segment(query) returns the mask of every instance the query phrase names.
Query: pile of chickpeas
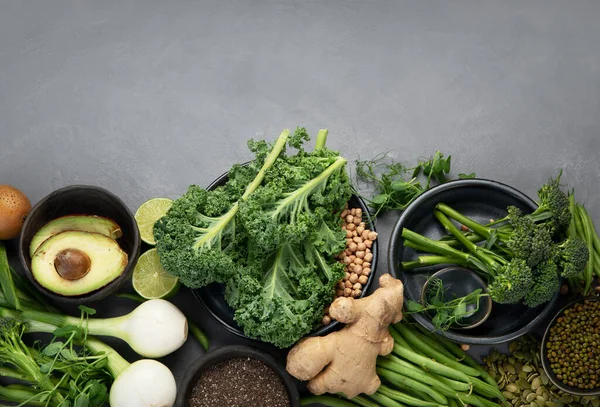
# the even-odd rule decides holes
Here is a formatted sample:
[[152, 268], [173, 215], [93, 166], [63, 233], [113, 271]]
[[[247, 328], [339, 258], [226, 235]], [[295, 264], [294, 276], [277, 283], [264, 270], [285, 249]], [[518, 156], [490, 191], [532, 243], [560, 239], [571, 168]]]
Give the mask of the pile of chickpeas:
[[[371, 264], [373, 257], [371, 250], [372, 245], [377, 237], [377, 233], [368, 229], [362, 219], [362, 208], [345, 208], [340, 215], [344, 220], [342, 228], [346, 233], [346, 249], [338, 255], [338, 259], [343, 262], [345, 275], [337, 284], [336, 289], [336, 297], [350, 297], [357, 298], [361, 296], [363, 287], [367, 282], [371, 271]], [[329, 315], [329, 307], [327, 307], [322, 322], [324, 326], [331, 322], [331, 318]]]

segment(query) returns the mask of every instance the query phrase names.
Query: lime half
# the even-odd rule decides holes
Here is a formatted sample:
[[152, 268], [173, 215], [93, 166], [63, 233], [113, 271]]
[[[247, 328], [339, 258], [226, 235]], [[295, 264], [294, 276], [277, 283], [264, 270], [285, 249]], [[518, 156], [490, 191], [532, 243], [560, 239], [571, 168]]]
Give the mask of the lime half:
[[162, 266], [156, 249], [154, 248], [142, 254], [139, 258], [133, 272], [132, 282], [134, 290], [143, 298], [150, 299], [167, 298], [176, 294], [179, 289], [180, 285], [178, 278], [167, 273]]
[[165, 215], [172, 205], [173, 201], [167, 198], [154, 198], [145, 202], [139, 207], [134, 216], [137, 223], [142, 241], [151, 245], [155, 245], [156, 243], [153, 233], [153, 227], [156, 221]]

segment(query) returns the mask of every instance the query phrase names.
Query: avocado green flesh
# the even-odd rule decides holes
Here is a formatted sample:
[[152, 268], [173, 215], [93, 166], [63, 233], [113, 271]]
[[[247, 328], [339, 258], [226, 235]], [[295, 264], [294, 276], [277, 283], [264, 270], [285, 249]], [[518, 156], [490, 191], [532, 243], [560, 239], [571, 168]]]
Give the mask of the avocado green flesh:
[[[124, 271], [128, 262], [128, 256], [119, 246], [116, 241], [102, 234], [78, 231], [66, 231], [54, 235], [43, 242], [32, 257], [31, 269], [34, 279], [43, 287], [57, 294], [65, 296], [76, 296], [86, 294], [101, 288], [118, 278]], [[90, 269], [83, 277], [73, 280], [62, 278], [55, 268], [55, 257], [67, 249], [75, 249], [84, 253], [90, 258]]]
[[30, 244], [29, 253], [32, 258], [40, 245], [49, 238], [57, 234], [68, 230], [89, 232], [102, 234], [115, 240], [122, 236], [122, 232], [118, 224], [110, 219], [102, 217], [90, 215], [70, 215], [58, 218], [49, 222], [40, 229], [34, 236]]

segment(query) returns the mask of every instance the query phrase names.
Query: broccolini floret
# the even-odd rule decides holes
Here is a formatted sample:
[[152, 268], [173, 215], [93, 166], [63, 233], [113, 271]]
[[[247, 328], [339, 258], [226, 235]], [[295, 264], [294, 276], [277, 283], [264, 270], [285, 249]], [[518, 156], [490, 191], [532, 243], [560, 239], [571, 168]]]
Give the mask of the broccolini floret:
[[525, 297], [524, 304], [530, 307], [535, 307], [551, 300], [554, 295], [560, 290], [560, 281], [558, 275], [558, 268], [553, 258], [549, 258], [535, 267], [533, 271], [534, 275], [534, 284]]
[[571, 278], [576, 276], [583, 272], [589, 259], [589, 252], [585, 242], [581, 239], [577, 237], [569, 237], [556, 246], [556, 250], [555, 252], [558, 264], [561, 271], [561, 275], [566, 278]]

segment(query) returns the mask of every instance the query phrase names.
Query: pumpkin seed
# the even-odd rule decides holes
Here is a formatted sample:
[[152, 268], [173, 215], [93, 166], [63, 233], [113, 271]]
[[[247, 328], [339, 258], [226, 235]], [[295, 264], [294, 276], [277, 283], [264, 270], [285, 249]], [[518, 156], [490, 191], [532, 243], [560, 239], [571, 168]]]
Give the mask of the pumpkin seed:
[[536, 377], [532, 380], [531, 385], [532, 390], [537, 390], [541, 385], [541, 380], [538, 375], [538, 377]]
[[534, 370], [532, 366], [528, 364], [526, 365], [524, 365], [522, 369], [523, 371], [524, 372], [529, 373], [533, 371]]
[[505, 388], [508, 391], [517, 394], [519, 393], [521, 389], [516, 384], [512, 383], [508, 383]]
[[503, 396], [507, 399], [513, 400], [512, 399], [516, 396], [511, 392], [506, 390], [502, 392]]
[[531, 402], [535, 400], [537, 396], [535, 392], [534, 394], [533, 392], [527, 395], [526, 400], [527, 402]]

